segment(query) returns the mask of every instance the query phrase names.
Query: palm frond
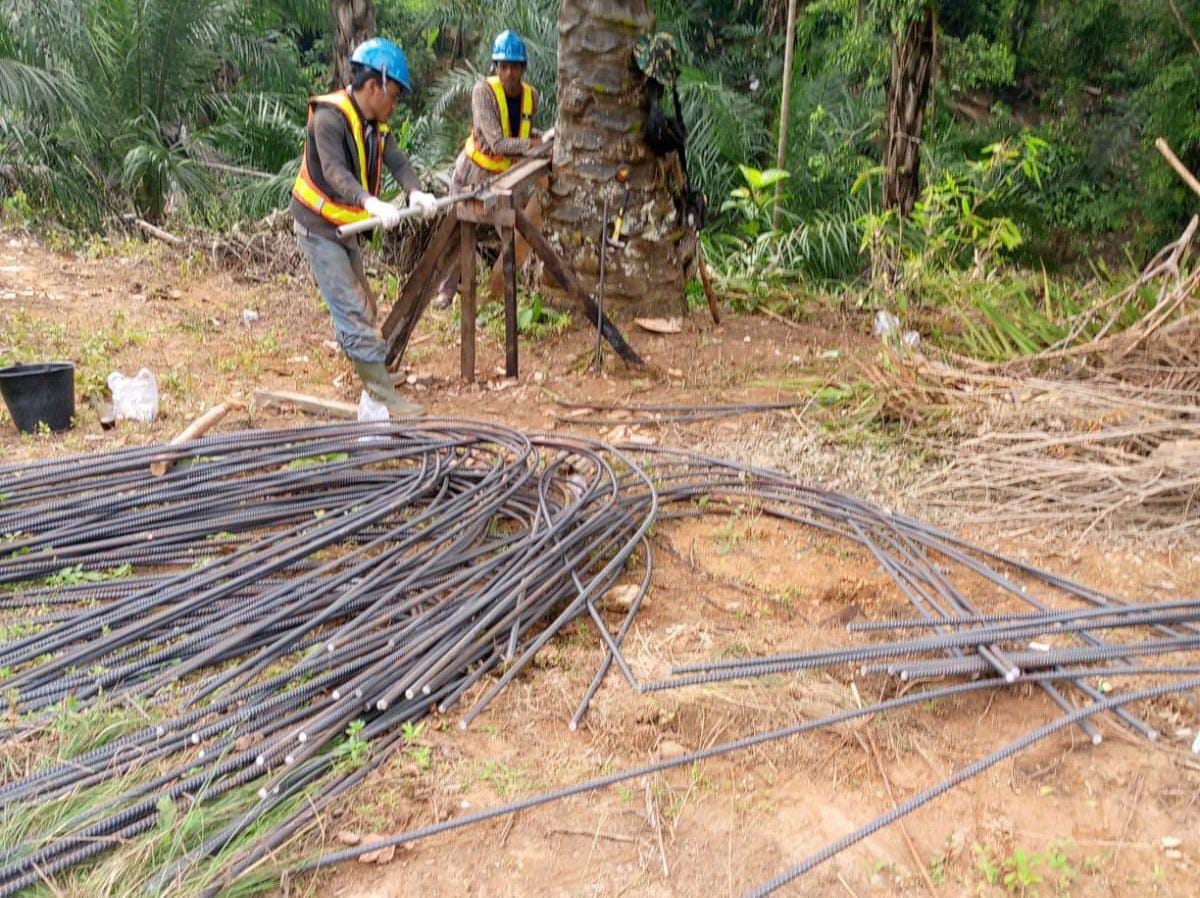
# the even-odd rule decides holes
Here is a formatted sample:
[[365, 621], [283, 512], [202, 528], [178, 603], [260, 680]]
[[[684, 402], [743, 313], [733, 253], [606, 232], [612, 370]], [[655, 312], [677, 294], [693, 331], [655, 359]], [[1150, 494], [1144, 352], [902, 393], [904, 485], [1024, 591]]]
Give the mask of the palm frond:
[[5, 20], [0, 18], [0, 108], [38, 113], [43, 113], [65, 106], [75, 107], [79, 103], [81, 96], [77, 87], [71, 79], [59, 76], [33, 62], [31, 53], [19, 45]]
[[769, 148], [769, 131], [759, 108], [745, 95], [695, 69], [685, 68], [681, 73], [678, 86], [684, 118], [688, 128], [687, 158], [689, 178], [711, 198], [726, 196], [737, 178], [737, 164], [762, 160]]

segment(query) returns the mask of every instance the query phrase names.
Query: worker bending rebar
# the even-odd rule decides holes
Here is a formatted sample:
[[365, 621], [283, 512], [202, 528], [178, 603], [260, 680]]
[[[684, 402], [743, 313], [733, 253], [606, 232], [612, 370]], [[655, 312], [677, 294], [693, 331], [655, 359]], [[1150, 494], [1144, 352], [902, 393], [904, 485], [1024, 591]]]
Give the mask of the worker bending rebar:
[[304, 150], [290, 205], [297, 240], [309, 262], [323, 298], [330, 311], [339, 344], [352, 363], [368, 395], [396, 416], [423, 415], [423, 407], [399, 395], [385, 365], [386, 346], [376, 328], [377, 304], [365, 272], [357, 236], [338, 238], [336, 228], [375, 217], [387, 228], [400, 221], [401, 208], [380, 198], [384, 166], [407, 195], [409, 204], [426, 217], [436, 212], [435, 197], [424, 190], [409, 160], [398, 147], [387, 123], [398, 99], [412, 88], [404, 51], [387, 39], [371, 38], [356, 48], [351, 57], [352, 83], [340, 91], [310, 99]]

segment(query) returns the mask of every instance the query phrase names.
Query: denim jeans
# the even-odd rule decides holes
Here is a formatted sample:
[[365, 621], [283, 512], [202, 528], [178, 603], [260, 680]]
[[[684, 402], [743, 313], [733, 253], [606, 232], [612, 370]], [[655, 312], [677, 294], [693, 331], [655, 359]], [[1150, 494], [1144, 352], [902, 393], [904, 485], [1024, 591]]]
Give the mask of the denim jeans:
[[372, 318], [368, 284], [363, 266], [362, 254], [356, 242], [345, 244], [313, 235], [297, 225], [295, 231], [298, 243], [308, 260], [324, 300], [330, 311], [337, 339], [347, 356], [353, 360], [365, 362], [384, 362], [387, 348], [375, 328]]

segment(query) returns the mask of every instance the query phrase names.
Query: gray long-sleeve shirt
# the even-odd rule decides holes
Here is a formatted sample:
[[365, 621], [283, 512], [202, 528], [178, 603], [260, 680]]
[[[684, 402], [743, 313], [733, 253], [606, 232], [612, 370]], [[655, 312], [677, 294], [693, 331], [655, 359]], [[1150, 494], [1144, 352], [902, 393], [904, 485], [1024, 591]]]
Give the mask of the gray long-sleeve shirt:
[[[370, 194], [362, 186], [357, 172], [347, 163], [356, 153], [353, 134], [344, 116], [335, 108], [319, 104], [313, 112], [313, 134], [324, 178], [337, 195], [330, 198], [347, 205], [360, 206]], [[383, 162], [394, 178], [407, 194], [421, 189], [421, 183], [407, 157], [398, 147], [391, 133], [385, 136]], [[289, 208], [297, 224], [315, 236], [336, 240], [336, 227], [292, 197]], [[368, 160], [377, 152], [378, 131], [373, 123], [366, 123], [364, 134]]]

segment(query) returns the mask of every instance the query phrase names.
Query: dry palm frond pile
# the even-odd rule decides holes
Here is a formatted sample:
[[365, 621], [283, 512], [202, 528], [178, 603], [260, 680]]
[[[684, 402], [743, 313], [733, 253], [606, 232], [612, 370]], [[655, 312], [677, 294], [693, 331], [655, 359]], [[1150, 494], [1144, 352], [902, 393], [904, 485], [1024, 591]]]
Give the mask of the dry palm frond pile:
[[[1045, 351], [997, 365], [983, 365], [957, 357], [940, 362], [915, 353], [889, 357], [885, 365], [867, 370], [885, 416], [911, 424], [938, 422], [936, 448], [949, 464], [919, 488], [918, 494], [931, 505], [955, 509], [965, 521], [999, 526], [1011, 533], [1045, 525], [1087, 530], [1113, 526], [1173, 535], [1200, 529], [1200, 267], [1185, 267], [1200, 219], [1194, 218], [1180, 239], [1162, 250], [1133, 284], [1080, 318], [1067, 339]], [[1150, 289], [1157, 291], [1148, 312], [1122, 328], [1117, 324], [1136, 296]]]

